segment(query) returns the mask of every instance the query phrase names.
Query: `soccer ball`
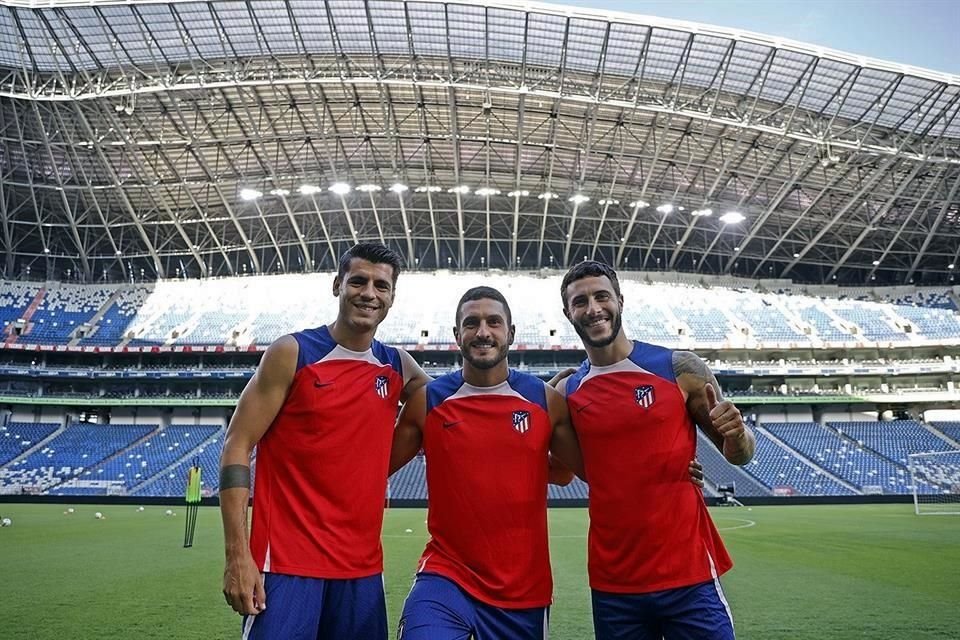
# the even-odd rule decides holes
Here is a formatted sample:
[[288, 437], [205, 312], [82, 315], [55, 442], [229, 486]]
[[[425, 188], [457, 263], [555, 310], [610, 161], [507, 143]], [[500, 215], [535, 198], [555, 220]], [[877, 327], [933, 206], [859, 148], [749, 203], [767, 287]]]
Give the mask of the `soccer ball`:
[[0, 520], [0, 526], [4, 527], [8, 527], [12, 526], [12, 520], [9, 518], [2, 518], [2, 520]]
[[95, 512], [94, 517], [99, 520], [103, 518], [103, 514], [100, 512]]
[[75, 511], [75, 509], [71, 507], [72, 508], [68, 508], [67, 511], [68, 514], [73, 514]]
[[173, 514], [173, 511], [169, 509], [167, 511], [166, 509], [165, 515], [170, 516], [174, 515]]
[[144, 511], [144, 507], [142, 506], [140, 506], [137, 511], [139, 512], [143, 512]]

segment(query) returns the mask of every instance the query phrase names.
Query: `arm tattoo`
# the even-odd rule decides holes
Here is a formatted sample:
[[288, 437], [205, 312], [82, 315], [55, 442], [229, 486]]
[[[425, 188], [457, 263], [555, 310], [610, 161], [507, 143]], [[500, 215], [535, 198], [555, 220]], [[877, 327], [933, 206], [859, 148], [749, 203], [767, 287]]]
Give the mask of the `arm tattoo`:
[[250, 466], [239, 464], [232, 464], [222, 468], [220, 472], [219, 490], [238, 488], [250, 489]]
[[700, 357], [691, 352], [685, 351], [674, 351], [672, 358], [672, 362], [675, 376], [678, 377], [683, 374], [691, 374], [703, 379], [705, 381], [715, 381], [713, 373]]

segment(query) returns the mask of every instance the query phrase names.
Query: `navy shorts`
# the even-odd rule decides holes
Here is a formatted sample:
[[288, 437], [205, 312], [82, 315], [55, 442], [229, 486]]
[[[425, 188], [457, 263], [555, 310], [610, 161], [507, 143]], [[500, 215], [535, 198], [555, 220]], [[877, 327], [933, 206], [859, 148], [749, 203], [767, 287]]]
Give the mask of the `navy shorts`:
[[596, 640], [694, 640], [734, 640], [733, 622], [729, 607], [718, 580], [712, 580], [697, 585], [643, 594], [616, 594], [592, 590], [592, 601]]
[[549, 607], [518, 609], [508, 609], [492, 606], [479, 601], [466, 593], [452, 581], [438, 575], [421, 573], [416, 576], [415, 582], [406, 600], [397, 633], [397, 640], [517, 640], [544, 640], [547, 636]]
[[320, 579], [269, 573], [264, 575], [267, 609], [257, 615], [243, 617], [242, 640], [341, 640], [349, 638], [387, 640], [388, 632], [383, 581], [381, 574], [357, 579]]

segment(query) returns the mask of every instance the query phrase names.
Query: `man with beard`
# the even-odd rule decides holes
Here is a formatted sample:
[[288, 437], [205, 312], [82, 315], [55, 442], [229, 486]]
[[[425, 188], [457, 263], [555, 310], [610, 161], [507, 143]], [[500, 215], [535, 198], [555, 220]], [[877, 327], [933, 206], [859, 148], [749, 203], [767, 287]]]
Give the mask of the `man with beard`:
[[[233, 609], [244, 616], [242, 637], [272, 639], [387, 639], [387, 625], [382, 573], [381, 531], [389, 458], [398, 403], [429, 379], [408, 353], [383, 345], [373, 337], [393, 303], [400, 266], [400, 256], [382, 245], [363, 243], [352, 247], [341, 257], [332, 295], [339, 297], [339, 312], [333, 324], [280, 337], [267, 349], [258, 368], [244, 390], [227, 431], [221, 461], [220, 494], [226, 553], [223, 594]], [[252, 530], [248, 541], [246, 517], [250, 478], [250, 455], [257, 446], [257, 468]]]
[[571, 472], [549, 463], [551, 452], [574, 471], [581, 471], [579, 450], [562, 395], [536, 377], [508, 368], [507, 353], [515, 335], [508, 303], [500, 292], [487, 286], [467, 290], [458, 304], [454, 334], [464, 359], [463, 369], [432, 381], [416, 392], [402, 410], [396, 430], [390, 465], [392, 473], [408, 462], [422, 446], [425, 453], [429, 501], [428, 526], [431, 537], [419, 563], [416, 580], [403, 609], [398, 637], [404, 640], [498, 640], [542, 640], [546, 635], [548, 610], [552, 597], [552, 578], [548, 552], [546, 490], [548, 481], [565, 484], [572, 480]]
[[560, 288], [565, 314], [583, 341], [588, 358], [576, 372], [557, 386], [565, 396], [582, 452], [584, 469], [590, 482], [588, 560], [596, 639], [733, 640], [733, 619], [717, 578], [733, 566], [703, 501], [702, 492], [686, 480], [687, 461], [695, 455], [698, 425], [731, 463], [744, 465], [753, 457], [756, 439], [733, 404], [724, 400], [715, 376], [697, 355], [629, 340], [622, 329], [623, 300], [615, 270], [599, 262], [585, 261], [568, 270]]

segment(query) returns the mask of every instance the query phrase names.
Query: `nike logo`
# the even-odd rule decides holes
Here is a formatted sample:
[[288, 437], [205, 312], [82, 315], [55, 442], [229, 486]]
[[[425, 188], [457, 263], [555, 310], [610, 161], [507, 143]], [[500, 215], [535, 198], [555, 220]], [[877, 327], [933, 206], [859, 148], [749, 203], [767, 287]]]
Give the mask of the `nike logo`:
[[329, 386], [334, 384], [334, 382], [326, 382], [314, 381], [314, 385], [316, 388], [320, 388]]
[[444, 422], [443, 425], [444, 428], [449, 428], [461, 423], [463, 421], [461, 420], [457, 420], [459, 421], [448, 422]]
[[579, 413], [586, 409], [588, 407], [593, 404], [593, 400], [581, 406], [576, 408], [577, 413]]

